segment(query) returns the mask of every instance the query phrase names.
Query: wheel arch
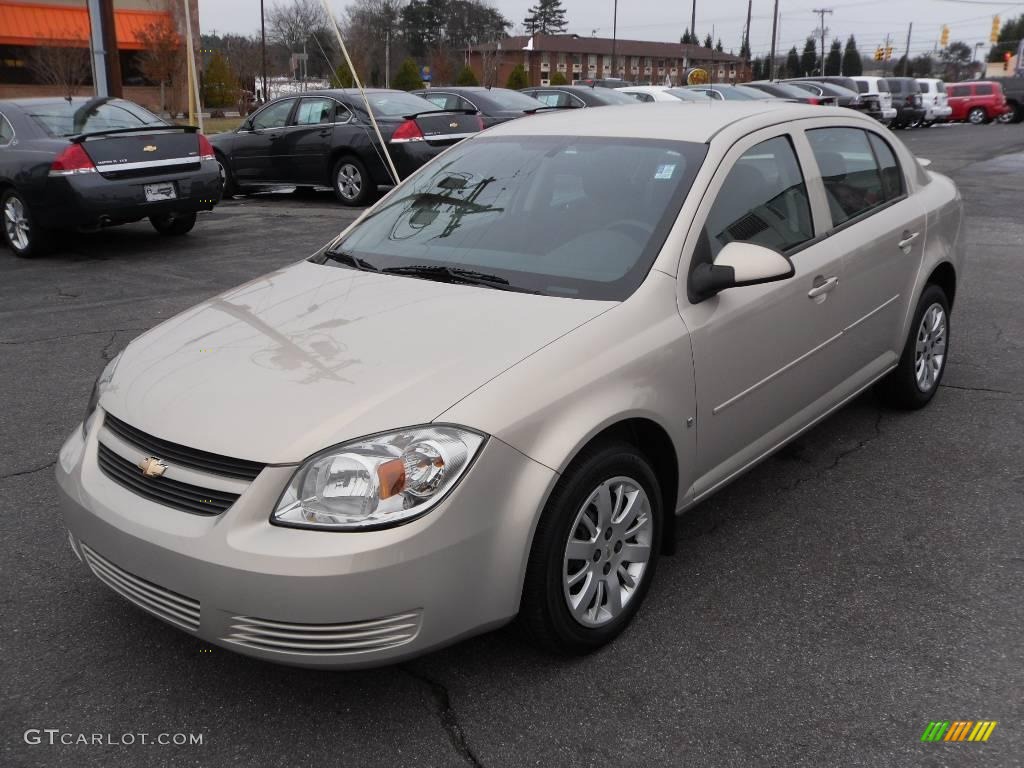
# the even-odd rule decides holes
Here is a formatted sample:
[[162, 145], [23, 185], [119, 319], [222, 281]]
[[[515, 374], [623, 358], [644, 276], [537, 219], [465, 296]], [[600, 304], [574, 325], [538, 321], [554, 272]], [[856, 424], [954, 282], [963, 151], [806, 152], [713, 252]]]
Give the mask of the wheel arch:
[[956, 271], [953, 265], [947, 261], [943, 261], [934, 267], [925, 282], [925, 288], [929, 285], [936, 285], [942, 289], [946, 295], [951, 309], [953, 308], [956, 294]]

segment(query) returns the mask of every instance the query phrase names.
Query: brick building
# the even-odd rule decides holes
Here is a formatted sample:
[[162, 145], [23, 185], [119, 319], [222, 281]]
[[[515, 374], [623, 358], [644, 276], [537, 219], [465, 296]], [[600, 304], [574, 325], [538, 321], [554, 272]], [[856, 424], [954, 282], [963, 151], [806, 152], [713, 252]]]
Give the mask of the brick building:
[[[46, 84], [36, 71], [34, 50], [68, 47], [89, 49], [89, 18], [85, 0], [0, 0], [0, 98], [51, 95], [60, 94], [59, 86]], [[144, 47], [139, 35], [152, 25], [169, 20], [184, 40], [183, 4], [180, 0], [114, 0], [115, 27], [125, 97], [156, 109], [160, 103], [160, 89], [158, 84], [147, 82], [140, 71], [139, 56]], [[187, 79], [182, 75], [165, 100], [182, 110], [187, 103]], [[190, 0], [194, 40], [198, 48], [199, 34], [198, 0]], [[83, 95], [92, 95], [92, 79], [90, 74], [78, 92]]]
[[616, 62], [612, 60], [613, 39], [607, 38], [537, 34], [533, 36], [518, 36], [475, 46], [468, 53], [469, 63], [481, 84], [504, 86], [516, 65], [524, 65], [530, 85], [547, 85], [555, 72], [563, 73], [567, 81], [616, 77], [639, 83], [679, 85], [688, 69], [696, 67], [706, 70], [713, 82], [737, 83], [749, 80], [749, 69], [739, 57], [699, 46], [674, 43], [617, 39], [614, 46]]

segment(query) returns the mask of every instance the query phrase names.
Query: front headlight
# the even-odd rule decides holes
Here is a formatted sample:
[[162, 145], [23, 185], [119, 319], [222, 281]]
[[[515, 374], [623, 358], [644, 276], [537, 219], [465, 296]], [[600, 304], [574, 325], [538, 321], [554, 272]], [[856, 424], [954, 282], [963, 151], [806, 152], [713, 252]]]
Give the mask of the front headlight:
[[271, 522], [289, 526], [336, 530], [366, 530], [398, 525], [423, 515], [446, 495], [466, 471], [484, 441], [484, 436], [464, 428], [449, 426], [423, 426], [369, 437], [330, 449], [307, 460], [293, 476], [271, 517]]
[[110, 382], [121, 355], [120, 353], [112, 359], [97, 378], [93, 386], [82, 423], [82, 427], [83, 437], [87, 437], [89, 432], [90, 422], [97, 408], [101, 396], [106, 387]]

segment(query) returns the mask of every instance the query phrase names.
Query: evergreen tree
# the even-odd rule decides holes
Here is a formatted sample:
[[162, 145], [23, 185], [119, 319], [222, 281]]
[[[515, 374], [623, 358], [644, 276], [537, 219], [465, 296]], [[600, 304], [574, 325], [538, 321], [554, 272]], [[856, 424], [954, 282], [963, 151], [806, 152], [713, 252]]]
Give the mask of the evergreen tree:
[[569, 85], [568, 81], [566, 77], [562, 72], [557, 71], [550, 77], [550, 85], [555, 86], [560, 86]]
[[355, 86], [355, 82], [347, 63], [343, 61], [332, 74], [330, 81], [332, 88], [351, 88]]
[[455, 84], [458, 86], [478, 86], [479, 84], [475, 74], [471, 68], [467, 66], [464, 66], [457, 76]]
[[751, 62], [751, 76], [754, 81], [766, 79], [767, 76], [765, 72], [765, 61], [760, 57], [756, 57]]
[[711, 34], [707, 34], [704, 40], [703, 45], [704, 48], [711, 49], [713, 46], [713, 40]]
[[751, 61], [751, 53], [749, 45], [749, 39], [746, 37], [742, 40], [739, 57], [745, 61]]
[[715, 47], [716, 52], [724, 52], [724, 48], [721, 39], [719, 39], [716, 44]]
[[218, 108], [234, 105], [237, 99], [238, 91], [237, 81], [226, 61], [219, 53], [214, 53], [206, 70], [204, 81], [204, 106]]
[[787, 56], [785, 67], [785, 77], [798, 77], [802, 75], [800, 57], [795, 45], [790, 50]]
[[814, 38], [808, 37], [805, 44], [799, 63], [801, 76], [812, 75], [817, 68], [817, 52]]
[[841, 71], [842, 53], [841, 43], [838, 39], [834, 39], [825, 61], [825, 75], [830, 76], [840, 75]]
[[537, 5], [528, 9], [528, 15], [524, 20], [524, 24], [529, 34], [552, 34], [565, 33], [567, 26], [566, 12], [560, 0], [538, 0]]
[[852, 34], [847, 40], [842, 59], [842, 72], [846, 77], [858, 76], [863, 73], [863, 64], [860, 53], [857, 48], [855, 39]]
[[513, 90], [519, 90], [529, 86], [528, 78], [525, 70], [521, 64], [516, 66], [510, 74], [507, 82], [506, 87]]
[[423, 82], [419, 68], [413, 59], [410, 57], [405, 59], [392, 81], [391, 86], [395, 89], [409, 91], [419, 89], [423, 87]]

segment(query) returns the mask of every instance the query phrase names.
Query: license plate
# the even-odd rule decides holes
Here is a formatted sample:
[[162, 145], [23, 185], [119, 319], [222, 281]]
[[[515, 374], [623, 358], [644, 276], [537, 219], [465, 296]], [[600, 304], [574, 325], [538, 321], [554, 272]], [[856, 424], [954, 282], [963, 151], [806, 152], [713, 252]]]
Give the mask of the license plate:
[[176, 190], [173, 183], [169, 183], [152, 184], [144, 185], [144, 189], [145, 197], [147, 202], [153, 202], [176, 199]]

